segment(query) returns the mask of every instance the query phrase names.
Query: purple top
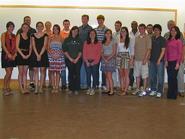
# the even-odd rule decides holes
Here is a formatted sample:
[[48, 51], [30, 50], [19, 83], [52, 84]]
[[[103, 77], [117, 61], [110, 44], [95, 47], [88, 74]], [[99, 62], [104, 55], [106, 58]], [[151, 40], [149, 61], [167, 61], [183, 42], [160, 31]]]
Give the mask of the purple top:
[[177, 39], [170, 39], [172, 40], [167, 40], [166, 44], [165, 55], [165, 60], [170, 61], [176, 61], [180, 64], [182, 60], [183, 46], [183, 44], [181, 40], [179, 39], [175, 40]]

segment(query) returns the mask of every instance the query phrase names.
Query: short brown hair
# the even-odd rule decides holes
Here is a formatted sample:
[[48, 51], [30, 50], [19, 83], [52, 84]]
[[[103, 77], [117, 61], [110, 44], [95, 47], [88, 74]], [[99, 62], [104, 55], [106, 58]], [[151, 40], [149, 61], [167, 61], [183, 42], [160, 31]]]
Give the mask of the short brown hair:
[[98, 15], [97, 17], [97, 21], [98, 19], [102, 19], [105, 20], [105, 17], [102, 15]]
[[118, 20], [114, 23], [116, 24], [120, 24], [120, 26], [122, 26], [122, 22]]
[[88, 18], [86, 19], [89, 19], [89, 15], [85, 14], [81, 16], [83, 17], [81, 18], [86, 17]]

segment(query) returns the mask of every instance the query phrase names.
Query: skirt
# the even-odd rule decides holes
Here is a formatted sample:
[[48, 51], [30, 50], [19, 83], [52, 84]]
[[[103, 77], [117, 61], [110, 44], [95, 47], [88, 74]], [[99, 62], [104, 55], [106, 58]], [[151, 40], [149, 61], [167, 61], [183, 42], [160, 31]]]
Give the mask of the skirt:
[[116, 70], [116, 62], [115, 57], [112, 58], [106, 63], [102, 58], [101, 63], [101, 70], [104, 72], [115, 72]]
[[130, 57], [128, 52], [119, 52], [116, 57], [116, 67], [119, 69], [129, 69], [129, 65]]

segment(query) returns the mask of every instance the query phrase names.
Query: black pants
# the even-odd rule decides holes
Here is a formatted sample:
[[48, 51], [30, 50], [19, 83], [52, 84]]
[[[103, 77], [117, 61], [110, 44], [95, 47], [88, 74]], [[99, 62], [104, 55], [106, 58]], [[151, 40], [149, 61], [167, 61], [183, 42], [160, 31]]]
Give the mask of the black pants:
[[178, 70], [175, 70], [176, 62], [177, 61], [168, 61], [167, 73], [168, 75], [168, 87], [167, 98], [174, 99], [178, 98], [177, 97], [177, 93], [178, 95], [177, 90], [177, 78]]
[[132, 87], [133, 87], [134, 79], [134, 74], [133, 76], [134, 72], [134, 69], [132, 68], [130, 68], [129, 73], [129, 77], [130, 83], [128, 84]]
[[82, 61], [81, 59], [75, 64], [71, 62], [67, 59], [66, 62], [67, 68], [68, 66], [69, 74], [69, 89], [72, 91], [76, 91], [80, 90], [80, 72]]

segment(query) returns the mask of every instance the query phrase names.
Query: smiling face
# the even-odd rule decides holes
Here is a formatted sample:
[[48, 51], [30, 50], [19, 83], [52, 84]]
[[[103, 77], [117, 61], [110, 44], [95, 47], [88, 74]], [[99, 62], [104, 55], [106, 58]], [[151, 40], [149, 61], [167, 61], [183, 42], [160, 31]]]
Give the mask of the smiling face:
[[153, 26], [147, 26], [147, 32], [148, 34], [152, 34], [153, 32]]
[[53, 28], [53, 34], [58, 35], [59, 34], [59, 30], [55, 25]]
[[24, 23], [28, 24], [30, 27], [31, 23], [31, 18], [29, 17], [25, 17], [24, 19]]
[[125, 30], [127, 29], [122, 28], [124, 29], [121, 29], [120, 35], [123, 37], [127, 37], [125, 36], [129, 33]]
[[160, 36], [161, 32], [160, 29], [156, 28], [154, 28], [154, 35], [156, 36]]
[[87, 25], [89, 20], [87, 16], [82, 16], [82, 19], [81, 20], [83, 25]]
[[78, 29], [74, 29], [73, 31], [72, 29], [72, 37], [75, 38], [78, 34], [78, 32], [79, 34]]
[[36, 26], [36, 28], [38, 32], [42, 32], [44, 28], [44, 25], [42, 23], [38, 23]]
[[121, 24], [117, 23], [115, 23], [115, 28], [116, 32], [119, 32], [121, 28]]
[[91, 40], [95, 40], [96, 35], [95, 31], [91, 31], [90, 34], [90, 38]]
[[67, 21], [63, 23], [64, 29], [65, 30], [69, 30], [70, 24], [71, 23]]
[[107, 39], [111, 39], [112, 37], [112, 32], [110, 30], [105, 33], [105, 38]]
[[145, 27], [141, 26], [140, 25], [139, 30], [140, 34], [145, 34]]
[[21, 29], [22, 29], [23, 32], [26, 33], [29, 31], [29, 26], [26, 24], [24, 24]]
[[11, 33], [13, 32], [14, 28], [14, 26], [13, 25], [9, 25], [7, 28], [7, 31]]
[[47, 30], [51, 30], [52, 25], [51, 22], [47, 21], [45, 24], [46, 31]]
[[174, 29], [176, 28], [172, 28], [170, 32], [171, 35], [174, 39], [176, 37], [177, 33], [178, 32]]

